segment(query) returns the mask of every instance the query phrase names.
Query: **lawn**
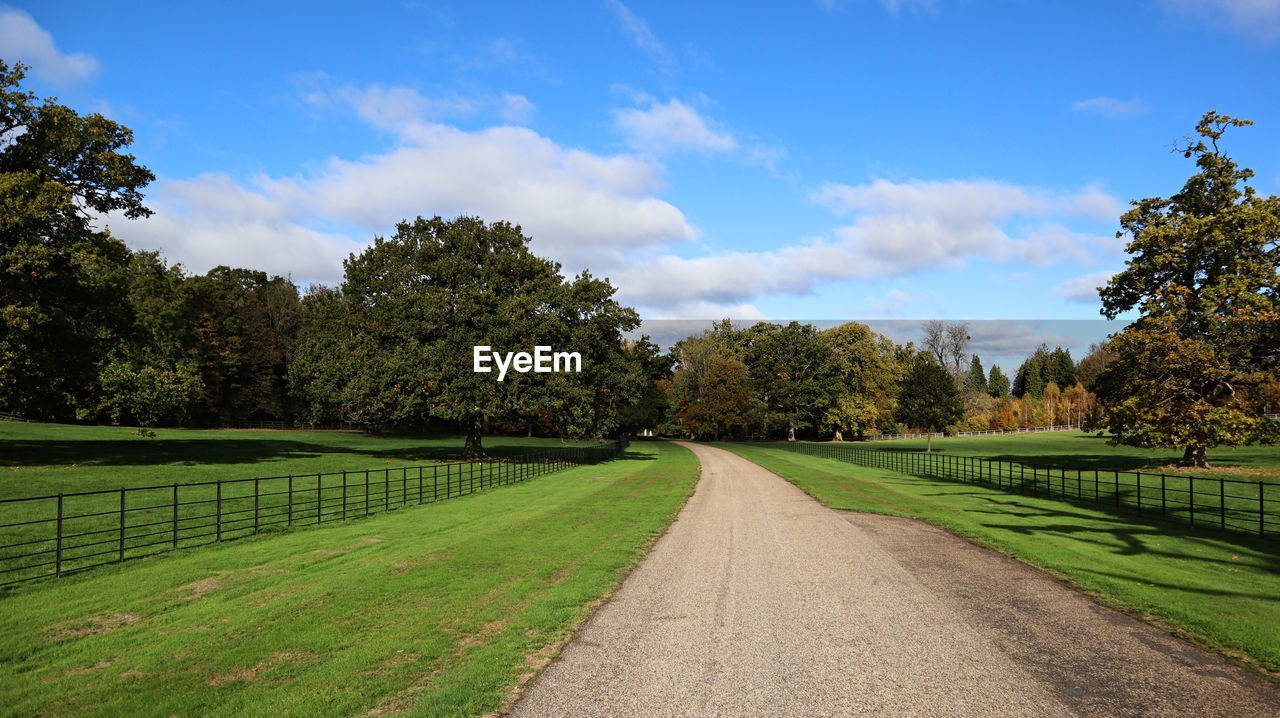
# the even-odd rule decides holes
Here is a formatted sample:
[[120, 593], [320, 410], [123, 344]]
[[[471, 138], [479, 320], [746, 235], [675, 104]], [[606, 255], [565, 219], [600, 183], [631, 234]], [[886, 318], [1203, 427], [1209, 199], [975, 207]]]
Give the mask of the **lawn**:
[[411, 508], [327, 528], [264, 536], [122, 564], [73, 577], [24, 585], [0, 600], [0, 627], [6, 638], [0, 650], [2, 704], [9, 715], [478, 715], [500, 709], [517, 683], [539, 671], [597, 602], [608, 596], [691, 494], [699, 469], [691, 452], [666, 443], [639, 443], [616, 460], [545, 475], [534, 480], [429, 506]]
[[[1147, 449], [1125, 446], [1108, 446], [1106, 436], [1074, 431], [991, 436], [935, 438], [932, 443], [935, 452], [1038, 465], [1044, 467], [1091, 470], [1147, 471], [1214, 476], [1255, 480], [1261, 479], [1280, 483], [1280, 446], [1217, 447], [1208, 450], [1208, 458], [1212, 468], [1208, 471], [1171, 468], [1182, 456], [1182, 451], [1175, 449]], [[877, 442], [857, 442], [856, 446], [893, 451], [923, 451], [926, 441], [912, 439]]]
[[[0, 422], [0, 499], [128, 487], [356, 470], [430, 463], [459, 458], [464, 444], [462, 436], [397, 434], [378, 436], [355, 431], [157, 429], [155, 439], [139, 438], [129, 427]], [[485, 452], [498, 456], [507, 456], [548, 446], [590, 445], [598, 443], [504, 437], [484, 437]]]
[[[963, 483], [915, 477], [884, 469], [869, 468], [762, 446], [723, 444], [719, 445], [770, 469], [832, 508], [892, 514], [920, 518], [1059, 575], [1100, 600], [1166, 626], [1199, 643], [1270, 671], [1280, 671], [1280, 545], [1274, 538], [1265, 541], [1230, 535], [1220, 535], [1108, 513], [1081, 506]], [[1029, 461], [1035, 458], [1034, 441], [1037, 437], [1018, 437], [1018, 456]], [[1068, 437], [1051, 436], [1045, 449], [1053, 456]]]

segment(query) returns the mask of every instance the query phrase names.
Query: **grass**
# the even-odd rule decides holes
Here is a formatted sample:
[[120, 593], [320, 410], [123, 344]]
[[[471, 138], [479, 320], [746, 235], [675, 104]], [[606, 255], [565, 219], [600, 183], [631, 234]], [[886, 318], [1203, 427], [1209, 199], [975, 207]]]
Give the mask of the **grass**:
[[[1034, 498], [965, 483], [920, 478], [761, 446], [724, 444], [720, 445], [781, 475], [829, 507], [919, 518], [1062, 576], [1102, 601], [1171, 628], [1194, 641], [1270, 672], [1280, 671], [1280, 552], [1276, 542], [1213, 534], [1111, 514], [1054, 500]], [[1020, 443], [1019, 456], [1033, 458], [1033, 443]], [[1051, 451], [1064, 439], [1055, 436], [1047, 448]]]
[[65, 579], [26, 585], [0, 600], [0, 628], [6, 637], [0, 649], [0, 704], [9, 715], [445, 715], [476, 715], [500, 709], [519, 680], [539, 670], [598, 601], [607, 596], [692, 492], [699, 468], [689, 451], [664, 443], [641, 443], [616, 460], [546, 475], [536, 480], [427, 507], [409, 509], [315, 531], [297, 531], [142, 560]]
[[[458, 458], [464, 441], [457, 435], [397, 435], [377, 436], [354, 431], [158, 429], [156, 439], [139, 438], [130, 427], [93, 426], [0, 422], [0, 499], [140, 486], [353, 470], [438, 462]], [[496, 456], [508, 456], [550, 445], [589, 445], [598, 443], [504, 437], [485, 437], [485, 451]]]
[[[1271, 446], [1218, 447], [1208, 450], [1208, 459], [1213, 468], [1209, 471], [1168, 468], [1182, 458], [1182, 451], [1177, 449], [1147, 449], [1125, 446], [1107, 446], [1107, 437], [1085, 432], [1070, 431], [994, 436], [937, 438], [933, 439], [933, 451], [956, 455], [972, 456], [1055, 468], [1132, 471], [1154, 469], [1157, 474], [1162, 470], [1167, 473], [1221, 476], [1280, 483], [1280, 447]], [[922, 451], [926, 445], [925, 439], [860, 443], [856, 446], [892, 451]]]

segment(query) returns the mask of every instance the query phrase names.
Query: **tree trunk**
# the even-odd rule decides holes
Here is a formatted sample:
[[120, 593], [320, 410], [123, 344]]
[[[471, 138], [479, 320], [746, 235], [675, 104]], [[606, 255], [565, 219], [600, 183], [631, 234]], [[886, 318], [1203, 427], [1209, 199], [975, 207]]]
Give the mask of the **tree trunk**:
[[482, 444], [483, 418], [480, 414], [474, 415], [467, 433], [463, 454], [464, 458], [481, 458], [485, 456]]
[[482, 424], [482, 431], [483, 435], [487, 436], [491, 434], [491, 430], [489, 417], [487, 413], [483, 415]]
[[930, 430], [927, 434], [927, 442], [926, 453], [931, 453], [931, 449], [932, 433]]
[[788, 442], [796, 442], [795, 435], [795, 430], [794, 426], [788, 428]]
[[841, 431], [837, 429], [834, 434], [833, 441], [842, 442], [843, 440]]
[[1177, 466], [1181, 467], [1196, 468], [1209, 468], [1206, 452], [1206, 447], [1202, 445], [1200, 446], [1189, 446], [1185, 448], [1184, 456]]

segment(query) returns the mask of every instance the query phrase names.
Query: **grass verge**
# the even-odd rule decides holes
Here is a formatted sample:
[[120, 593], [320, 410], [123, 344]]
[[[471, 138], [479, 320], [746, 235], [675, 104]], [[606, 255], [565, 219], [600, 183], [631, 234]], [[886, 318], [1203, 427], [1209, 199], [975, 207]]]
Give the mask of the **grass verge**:
[[1274, 541], [1265, 542], [1234, 536], [1223, 536], [1117, 516], [1055, 500], [1040, 499], [969, 484], [921, 478], [758, 446], [719, 444], [723, 447], [780, 475], [831, 508], [889, 514], [919, 518], [1057, 574], [1089, 594], [1265, 672], [1280, 672], [1280, 552]]
[[699, 466], [690, 452], [666, 443], [641, 443], [616, 460], [548, 475], [532, 482], [329, 528], [262, 537], [129, 563], [78, 577], [29, 585], [0, 600], [0, 627], [6, 638], [0, 650], [0, 703], [10, 715], [476, 715], [500, 709], [520, 680], [538, 672], [596, 603], [609, 594], [692, 493]]

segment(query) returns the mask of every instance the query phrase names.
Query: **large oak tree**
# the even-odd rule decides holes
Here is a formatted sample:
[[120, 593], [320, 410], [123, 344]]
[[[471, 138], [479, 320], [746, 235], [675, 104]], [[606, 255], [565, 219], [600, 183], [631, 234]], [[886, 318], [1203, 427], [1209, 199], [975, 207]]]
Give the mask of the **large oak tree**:
[[1129, 235], [1127, 267], [1100, 290], [1104, 313], [1109, 319], [1136, 308], [1141, 317], [1107, 342], [1105, 350], [1114, 356], [1094, 382], [1114, 442], [1139, 447], [1184, 447], [1183, 466], [1207, 467], [1206, 449], [1219, 445], [1238, 445], [1265, 438], [1266, 420], [1262, 417], [1257, 394], [1260, 387], [1276, 377], [1280, 346], [1280, 198], [1260, 196], [1246, 183], [1254, 173], [1237, 165], [1218, 144], [1226, 130], [1253, 123], [1211, 111], [1196, 125], [1198, 136], [1183, 149], [1186, 158], [1194, 158], [1198, 170], [1173, 197], [1138, 199], [1121, 219], [1122, 233]]

